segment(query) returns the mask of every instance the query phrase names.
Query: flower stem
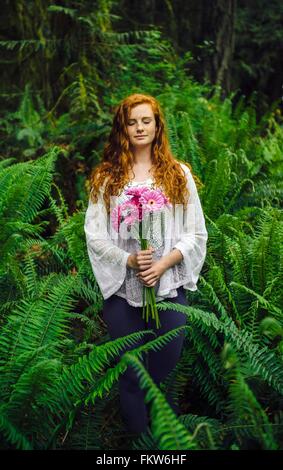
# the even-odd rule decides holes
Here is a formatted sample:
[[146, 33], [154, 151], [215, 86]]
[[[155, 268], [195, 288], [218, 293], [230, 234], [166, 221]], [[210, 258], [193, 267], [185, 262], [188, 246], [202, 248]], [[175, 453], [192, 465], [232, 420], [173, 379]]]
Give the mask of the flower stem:
[[[156, 304], [155, 290], [154, 287], [143, 286], [143, 307], [142, 316], [143, 320], [146, 314], [146, 322], [150, 321], [149, 320], [149, 314], [151, 315], [152, 319], [155, 319], [156, 324], [156, 328], [160, 328], [161, 324], [159, 319], [158, 310]], [[147, 239], [143, 239], [142, 236], [142, 224], [140, 221], [139, 226], [139, 231], [141, 247], [142, 250], [146, 250], [148, 247], [148, 243]], [[146, 299], [146, 306], [145, 303], [145, 297]]]

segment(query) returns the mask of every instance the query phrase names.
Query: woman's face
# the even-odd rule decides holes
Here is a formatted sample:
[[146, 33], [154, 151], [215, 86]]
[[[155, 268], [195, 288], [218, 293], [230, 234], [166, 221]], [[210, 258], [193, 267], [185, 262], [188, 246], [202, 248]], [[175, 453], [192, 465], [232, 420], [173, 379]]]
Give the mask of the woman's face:
[[127, 129], [129, 137], [130, 142], [136, 149], [144, 147], [152, 143], [154, 139], [156, 130], [156, 123], [154, 115], [151, 106], [145, 103], [144, 104], [140, 104], [131, 109], [129, 118], [127, 124]]

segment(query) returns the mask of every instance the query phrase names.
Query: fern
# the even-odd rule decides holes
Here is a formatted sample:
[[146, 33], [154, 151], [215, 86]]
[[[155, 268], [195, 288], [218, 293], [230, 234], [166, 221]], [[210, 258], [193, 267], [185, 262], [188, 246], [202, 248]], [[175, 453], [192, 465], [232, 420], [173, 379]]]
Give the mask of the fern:
[[174, 414], [159, 390], [138, 359], [131, 353], [127, 352], [124, 357], [124, 360], [134, 368], [140, 378], [140, 384], [142, 389], [146, 389], [148, 390], [145, 396], [145, 400], [148, 404], [152, 400], [151, 410], [152, 424], [152, 432], [154, 437], [158, 443], [158, 448], [161, 450], [176, 450], [195, 449], [196, 445], [192, 442], [192, 438], [185, 428], [176, 418]]
[[169, 302], [159, 302], [158, 306], [161, 310], [171, 308], [186, 314], [189, 320], [194, 322], [204, 331], [211, 337], [212, 336], [211, 329], [225, 333], [226, 341], [231, 341], [238, 351], [243, 351], [250, 361], [250, 366], [253, 370], [255, 374], [259, 374], [263, 380], [267, 381], [277, 391], [282, 394], [283, 390], [283, 375], [281, 365], [276, 356], [273, 352], [269, 351], [267, 347], [261, 348], [252, 342], [249, 332], [238, 330], [233, 321], [227, 318], [220, 321], [213, 313]]
[[[264, 449], [271, 449], [276, 450], [278, 446], [274, 439], [271, 423], [253, 393], [250, 387], [246, 384], [237, 359], [231, 349], [225, 358], [226, 364], [229, 360], [229, 365], [227, 365], [227, 371], [226, 375], [229, 382], [229, 398], [226, 405], [228, 416], [228, 425], [231, 421], [235, 427], [235, 436], [241, 445], [241, 436], [255, 437], [255, 438], [260, 440]], [[240, 426], [237, 428], [237, 424]]]

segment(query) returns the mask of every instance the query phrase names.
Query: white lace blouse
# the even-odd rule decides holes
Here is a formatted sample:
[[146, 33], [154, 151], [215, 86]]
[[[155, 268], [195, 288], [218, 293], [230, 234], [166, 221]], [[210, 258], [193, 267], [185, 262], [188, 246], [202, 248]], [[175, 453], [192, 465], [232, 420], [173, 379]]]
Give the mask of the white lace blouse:
[[[166, 270], [155, 286], [156, 302], [160, 301], [166, 298], [172, 298], [177, 296], [177, 288], [182, 286], [187, 290], [193, 291], [197, 290], [197, 283], [206, 255], [206, 247], [208, 235], [205, 224], [203, 212], [195, 183], [189, 168], [181, 163], [186, 175], [188, 188], [190, 193], [188, 205], [183, 211], [180, 205], [181, 212], [175, 212], [171, 209], [167, 208], [161, 212], [154, 215], [148, 236], [149, 245], [155, 248], [152, 260], [156, 260], [169, 253], [175, 248], [180, 250], [183, 256], [182, 261]], [[124, 298], [131, 305], [137, 307], [142, 306], [142, 292], [143, 284], [136, 276], [137, 270], [127, 267], [127, 260], [129, 255], [141, 249], [139, 241], [134, 238], [123, 236], [123, 232], [114, 234], [110, 218], [107, 213], [103, 198], [104, 185], [100, 190], [97, 202], [93, 203], [90, 197], [85, 217], [84, 229], [85, 233], [88, 253], [93, 272], [104, 299], [108, 298], [114, 294]], [[129, 187], [145, 186], [155, 188], [153, 179], [149, 178], [143, 182], [129, 182], [124, 188], [121, 194], [115, 198], [115, 205], [132, 198], [123, 192]]]

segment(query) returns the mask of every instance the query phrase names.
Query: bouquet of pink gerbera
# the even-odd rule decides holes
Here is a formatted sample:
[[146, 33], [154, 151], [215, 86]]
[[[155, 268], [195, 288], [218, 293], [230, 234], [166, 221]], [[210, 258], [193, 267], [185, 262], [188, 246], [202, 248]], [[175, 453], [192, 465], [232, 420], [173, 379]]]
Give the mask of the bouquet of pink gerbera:
[[[111, 217], [112, 224], [115, 230], [119, 232], [120, 225], [123, 221], [129, 230], [133, 228], [138, 224], [138, 235], [142, 250], [148, 249], [148, 242], [147, 238], [143, 238], [143, 234], [148, 231], [143, 229], [148, 226], [149, 215], [153, 213], [153, 212], [162, 211], [165, 206], [171, 207], [169, 201], [160, 189], [150, 189], [147, 187], [140, 187], [138, 188], [130, 188], [125, 191], [126, 195], [133, 196], [129, 200], [117, 206], [112, 210]], [[157, 329], [161, 326], [156, 305], [155, 291], [153, 287], [143, 286], [143, 312], [142, 317], [144, 320], [146, 312], [146, 320], [148, 323], [149, 313], [155, 319]]]

